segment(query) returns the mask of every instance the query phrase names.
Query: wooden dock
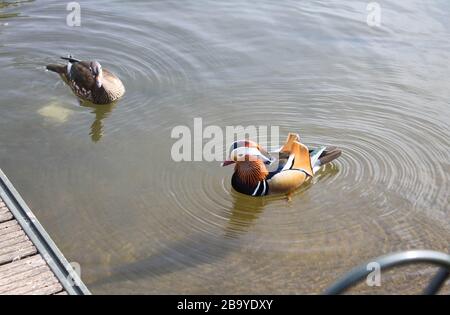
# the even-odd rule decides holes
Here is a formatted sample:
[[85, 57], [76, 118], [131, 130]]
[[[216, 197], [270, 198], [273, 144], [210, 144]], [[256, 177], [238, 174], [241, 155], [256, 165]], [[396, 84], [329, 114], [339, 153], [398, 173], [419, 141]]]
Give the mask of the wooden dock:
[[22, 294], [47, 295], [85, 295], [90, 293], [77, 274], [59, 250], [2, 171], [0, 169], [0, 294], [11, 294], [15, 295]]

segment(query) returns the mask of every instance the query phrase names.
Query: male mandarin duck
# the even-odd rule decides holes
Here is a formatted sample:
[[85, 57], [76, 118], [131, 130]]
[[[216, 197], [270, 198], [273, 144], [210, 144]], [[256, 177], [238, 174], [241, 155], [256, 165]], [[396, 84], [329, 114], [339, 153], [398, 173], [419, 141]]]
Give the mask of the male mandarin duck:
[[334, 147], [322, 147], [314, 150], [310, 150], [301, 142], [298, 134], [290, 133], [285, 143], [277, 152], [279, 158], [274, 158], [264, 149], [255, 142], [247, 140], [242, 140], [234, 142], [230, 150], [229, 158], [222, 165], [236, 164], [232, 178], [232, 187], [237, 191], [244, 194], [254, 196], [262, 196], [270, 194], [282, 194], [291, 192], [303, 184], [308, 178], [313, 177], [316, 172], [324, 165], [339, 157], [342, 151]]
[[67, 65], [57, 65], [55, 64], [47, 65], [47, 70], [58, 73], [61, 77], [71, 88], [75, 95], [84, 100], [89, 101], [95, 104], [108, 104], [114, 102], [124, 95], [125, 89], [120, 79], [111, 72], [106, 69], [103, 69], [99, 62], [95, 61], [81, 61], [70, 57], [61, 57], [61, 59], [68, 61]]

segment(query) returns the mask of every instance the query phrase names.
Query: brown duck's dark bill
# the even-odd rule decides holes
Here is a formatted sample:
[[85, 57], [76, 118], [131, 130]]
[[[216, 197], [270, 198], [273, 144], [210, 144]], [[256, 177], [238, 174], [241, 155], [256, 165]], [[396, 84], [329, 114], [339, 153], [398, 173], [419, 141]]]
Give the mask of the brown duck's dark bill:
[[225, 160], [222, 164], [222, 166], [225, 166], [230, 165], [235, 163], [235, 161], [231, 160]]

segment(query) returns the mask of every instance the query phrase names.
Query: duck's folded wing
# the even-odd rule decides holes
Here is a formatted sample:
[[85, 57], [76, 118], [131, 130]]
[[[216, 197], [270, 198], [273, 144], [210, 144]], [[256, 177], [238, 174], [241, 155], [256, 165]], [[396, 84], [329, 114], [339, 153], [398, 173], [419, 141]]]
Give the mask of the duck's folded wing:
[[300, 139], [299, 135], [295, 133], [289, 133], [284, 145], [278, 150], [274, 152], [287, 153], [291, 153], [293, 148], [294, 143], [299, 141]]
[[269, 174], [270, 181], [269, 182], [269, 189], [271, 193], [283, 193], [294, 190], [304, 183], [307, 177], [313, 175], [312, 170], [310, 157], [308, 148], [299, 142], [296, 141], [291, 144], [291, 150], [292, 150], [287, 159], [283, 158], [279, 162], [278, 170]]
[[313, 176], [313, 170], [310, 157], [310, 151], [305, 145], [300, 142], [300, 138], [298, 134], [290, 132], [283, 146], [278, 150], [272, 153], [278, 153], [280, 158], [285, 158], [288, 154], [288, 159], [286, 164], [282, 170], [294, 169], [298, 169], [303, 171], [307, 173], [308, 175]]
[[300, 170], [306, 173], [307, 175], [312, 176], [313, 174], [313, 169], [311, 163], [311, 159], [310, 155], [309, 150], [306, 146], [299, 142], [296, 141], [292, 143], [291, 150], [289, 157], [287, 161], [282, 170], [282, 171], [289, 170], [294, 170], [292, 169]]

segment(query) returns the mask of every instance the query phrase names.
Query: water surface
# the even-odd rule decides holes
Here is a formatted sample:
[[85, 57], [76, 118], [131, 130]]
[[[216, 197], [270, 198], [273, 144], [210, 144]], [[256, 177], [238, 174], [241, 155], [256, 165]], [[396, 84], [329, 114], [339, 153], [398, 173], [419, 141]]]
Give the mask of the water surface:
[[[392, 251], [423, 248], [447, 251], [450, 239], [449, 179], [450, 135], [450, 4], [445, 0], [381, 1], [381, 27], [368, 27], [365, 1], [224, 1], [81, 1], [81, 27], [66, 26], [66, 2], [50, 1], [0, 2], [0, 166], [9, 176], [68, 259], [82, 264], [82, 278], [94, 293], [318, 293], [355, 264]], [[217, 162], [173, 162], [170, 156], [172, 127], [179, 125], [192, 126], [194, 117], [202, 117], [204, 125], [277, 125], [283, 138], [291, 131], [299, 132], [307, 145], [337, 145], [343, 149], [344, 155], [291, 198], [252, 199], [233, 192], [230, 186], [231, 168], [221, 168]], [[124, 98], [113, 106], [82, 105], [55, 74], [44, 71], [45, 65], [68, 53], [83, 59], [96, 59], [119, 76], [128, 90]], [[417, 292], [435, 269], [424, 266], [386, 274], [381, 288], [358, 287], [356, 292]]]

